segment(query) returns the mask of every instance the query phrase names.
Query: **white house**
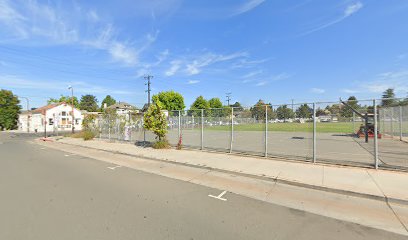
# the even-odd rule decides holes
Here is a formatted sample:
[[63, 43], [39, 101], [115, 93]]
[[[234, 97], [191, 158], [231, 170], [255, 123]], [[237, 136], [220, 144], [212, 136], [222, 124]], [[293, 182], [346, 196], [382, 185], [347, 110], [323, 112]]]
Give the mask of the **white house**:
[[19, 116], [19, 130], [26, 132], [43, 132], [46, 130], [47, 132], [66, 131], [70, 131], [72, 128], [72, 111], [74, 114], [74, 126], [75, 130], [81, 130], [82, 126], [83, 116], [80, 110], [76, 108], [72, 108], [70, 104], [64, 103], [56, 103], [54, 104], [50, 104], [46, 106], [41, 107], [34, 110], [22, 112]]
[[125, 102], [119, 102], [104, 108], [109, 109], [114, 109], [118, 115], [127, 115], [130, 113], [139, 113], [139, 109], [132, 105]]

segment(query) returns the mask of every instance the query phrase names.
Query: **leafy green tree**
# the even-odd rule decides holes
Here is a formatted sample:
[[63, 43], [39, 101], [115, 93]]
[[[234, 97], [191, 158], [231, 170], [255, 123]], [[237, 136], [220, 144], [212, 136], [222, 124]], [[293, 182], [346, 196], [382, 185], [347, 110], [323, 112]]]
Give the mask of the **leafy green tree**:
[[[341, 109], [340, 112], [340, 116], [344, 117], [349, 118], [353, 116], [353, 110], [348, 107], [344, 105]], [[347, 101], [347, 104], [353, 108], [353, 109], [358, 110], [361, 108], [358, 104], [357, 98], [354, 96], [350, 96]]]
[[319, 107], [316, 111], [316, 115], [317, 117], [321, 116], [326, 115], [326, 114], [325, 110], [324, 110], [320, 108]]
[[218, 98], [213, 98], [208, 101], [209, 106], [211, 109], [209, 111], [209, 115], [213, 117], [223, 117], [225, 114], [225, 109], [223, 109], [223, 105], [220, 99]]
[[0, 129], [1, 131], [5, 129], [7, 130], [11, 130], [16, 128], [17, 127], [18, 117], [21, 107], [19, 104], [20, 103], [17, 96], [12, 93], [11, 91], [5, 90], [1, 89], [3, 90], [0, 90]]
[[98, 101], [96, 97], [92, 95], [88, 94], [82, 96], [80, 102], [79, 107], [81, 110], [85, 110], [89, 112], [94, 112], [98, 111]]
[[213, 98], [209, 100], [208, 103], [210, 108], [222, 108], [223, 106], [223, 105], [220, 99], [218, 98]]
[[243, 111], [244, 109], [240, 103], [239, 102], [236, 102], [230, 106], [234, 108], [234, 111]]
[[167, 124], [166, 117], [162, 112], [160, 107], [158, 103], [154, 103], [152, 104], [151, 104], [147, 111], [144, 115], [144, 128], [151, 131], [156, 135], [156, 139], [159, 141], [165, 140], [165, 138], [167, 131]]
[[75, 108], [79, 108], [79, 102], [76, 96], [75, 96], [72, 98], [71, 96], [67, 96], [61, 95], [59, 99], [54, 98], [50, 98], [47, 102], [48, 104], [57, 103], [63, 103], [63, 102], [68, 104], [72, 104], [72, 100], [73, 98], [73, 103]]
[[283, 119], [286, 123], [286, 119], [289, 119], [294, 117], [294, 114], [293, 110], [286, 105], [281, 105], [283, 106], [279, 106], [276, 110], [277, 115], [278, 119]]
[[311, 108], [306, 104], [301, 104], [303, 105], [300, 105], [298, 109], [296, 111], [296, 116], [300, 118], [309, 118], [311, 117], [313, 113], [313, 109]]
[[189, 109], [193, 111], [189, 111], [189, 115], [196, 116], [202, 115], [201, 114], [198, 110], [204, 109], [204, 115], [207, 116], [208, 114], [209, 104], [207, 100], [202, 96], [200, 96], [196, 98], [196, 99], [190, 107], [191, 108]]
[[101, 109], [104, 109], [105, 102], [107, 106], [108, 107], [116, 103], [116, 100], [109, 95], [107, 95], [103, 100], [101, 103]]
[[392, 98], [396, 98], [395, 97], [394, 89], [390, 88], [389, 88], [383, 92], [382, 99], [382, 106], [387, 107], [391, 106], [395, 106], [396, 104], [396, 100]]
[[330, 105], [326, 106], [325, 111], [326, 109], [326, 114], [329, 113], [327, 114], [332, 114], [339, 115], [341, 110], [340, 105], [341, 104], [334, 104], [330, 106], [328, 106]]
[[164, 92], [160, 92], [157, 94], [152, 96], [152, 99], [153, 103], [159, 104], [161, 108], [170, 111], [179, 110], [183, 110], [185, 107], [184, 101], [184, 97], [179, 93], [174, 91], [162, 91]]
[[274, 114], [270, 105], [266, 106], [266, 103], [262, 100], [261, 99], [250, 109], [251, 115], [251, 116], [257, 120], [265, 120], [266, 114], [266, 110], [268, 114], [268, 119], [270, 119], [274, 118]]

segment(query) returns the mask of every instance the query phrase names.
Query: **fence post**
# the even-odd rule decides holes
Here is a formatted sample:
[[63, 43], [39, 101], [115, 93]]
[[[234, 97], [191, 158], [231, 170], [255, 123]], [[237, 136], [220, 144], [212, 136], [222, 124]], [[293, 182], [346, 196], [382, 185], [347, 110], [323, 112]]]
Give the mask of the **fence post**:
[[233, 131], [234, 133], [233, 115], [234, 117], [233, 112], [233, 107], [231, 107], [231, 130], [230, 145], [230, 153], [232, 153], [233, 145], [233, 140], [234, 136]]
[[390, 108], [391, 112], [391, 118], [390, 116], [391, 120], [390, 124], [391, 132], [391, 137], [394, 138], [394, 134], [393, 121], [394, 116], [393, 112], [394, 112], [392, 107]]
[[268, 107], [266, 104], [265, 109], [265, 142], [264, 140], [265, 146], [265, 157], [269, 156], [268, 155], [268, 113], [267, 109], [268, 111]]
[[201, 109], [201, 150], [203, 150], [204, 133], [204, 109]]
[[316, 126], [317, 128], [316, 119], [316, 103], [313, 103], [313, 163], [316, 163], [316, 146], [317, 148], [316, 143], [317, 145], [316, 136]]
[[402, 106], [399, 106], [399, 120], [400, 136], [400, 141], [402, 141], [403, 137], [403, 129], [402, 131], [403, 125], [403, 111]]
[[374, 155], [375, 165], [375, 169], [378, 169], [378, 137], [377, 114], [377, 106], [375, 98], [373, 101], [374, 109]]
[[178, 141], [180, 141], [181, 135], [181, 112], [179, 109], [178, 114]]
[[352, 124], [353, 127], [352, 133], [354, 134], [356, 129], [355, 128], [355, 112], [354, 111], [352, 112], [353, 116], [352, 114], [353, 119], [352, 117], [353, 125]]

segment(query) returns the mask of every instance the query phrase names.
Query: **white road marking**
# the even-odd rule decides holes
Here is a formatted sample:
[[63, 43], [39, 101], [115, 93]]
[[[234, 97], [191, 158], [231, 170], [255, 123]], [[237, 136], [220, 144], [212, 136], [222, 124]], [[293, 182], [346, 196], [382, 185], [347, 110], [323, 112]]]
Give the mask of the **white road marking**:
[[63, 156], [68, 157], [71, 155], [66, 154]]
[[222, 193], [217, 196], [211, 195], [207, 195], [210, 197], [224, 201], [227, 201], [227, 199], [221, 197], [228, 191], [223, 191]]
[[47, 148], [40, 148], [41, 150], [45, 150]]
[[108, 167], [109, 169], [114, 170], [117, 168], [121, 167], [122, 166], [118, 165], [113, 167]]

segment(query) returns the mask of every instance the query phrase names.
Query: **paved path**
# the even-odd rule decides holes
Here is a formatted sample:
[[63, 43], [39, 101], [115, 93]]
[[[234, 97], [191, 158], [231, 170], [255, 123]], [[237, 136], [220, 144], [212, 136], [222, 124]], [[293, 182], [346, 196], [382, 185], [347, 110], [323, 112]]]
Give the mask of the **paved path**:
[[352, 167], [344, 167], [323, 165], [299, 162], [280, 161], [261, 158], [247, 157], [240, 156], [189, 150], [180, 151], [172, 149], [160, 150], [155, 150], [148, 148], [139, 147], [129, 144], [108, 142], [103, 140], [85, 141], [81, 139], [65, 138], [58, 140], [58, 142], [71, 144], [116, 152], [120, 152], [132, 155], [180, 163], [229, 171], [233, 172], [242, 173], [297, 183], [313, 187], [325, 189], [330, 189], [348, 192], [386, 199], [408, 202], [408, 173], [383, 170], [368, 169]]
[[226, 202], [207, 195], [219, 196], [220, 190], [146, 173], [100, 161], [28, 143], [21, 137], [10, 138], [0, 134], [1, 167], [0, 172], [0, 239], [178, 239], [406, 239], [406, 236], [399, 235], [321, 216], [244, 197], [228, 192], [221, 196]]

